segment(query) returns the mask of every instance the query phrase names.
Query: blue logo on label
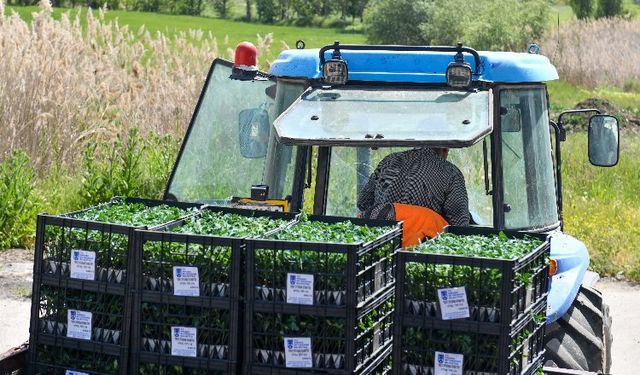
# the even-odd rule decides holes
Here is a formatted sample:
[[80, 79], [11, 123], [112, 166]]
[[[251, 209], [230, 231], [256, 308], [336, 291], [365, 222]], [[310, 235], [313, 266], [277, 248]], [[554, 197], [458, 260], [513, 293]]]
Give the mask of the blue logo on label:
[[290, 275], [290, 283], [291, 285], [295, 285], [296, 283], [296, 276], [294, 275]]
[[293, 349], [293, 340], [291, 339], [287, 339], [287, 345], [288, 349], [291, 349], [289, 350]]
[[76, 311], [72, 311], [74, 310], [70, 311], [70, 318], [71, 320], [75, 320], [76, 318]]
[[79, 257], [79, 251], [73, 251], [73, 257], [75, 261], [78, 261]]
[[178, 328], [174, 328], [174, 336], [175, 338], [179, 338], [180, 336], [180, 329]]
[[447, 301], [448, 299], [448, 292], [446, 290], [442, 290], [444, 291], [441, 291], [441, 298], [443, 301]]
[[437, 356], [437, 360], [439, 364], [443, 364], [444, 362], [444, 354], [438, 354]]
[[181, 278], [182, 276], [182, 269], [180, 268], [176, 268], [176, 276], [177, 278]]

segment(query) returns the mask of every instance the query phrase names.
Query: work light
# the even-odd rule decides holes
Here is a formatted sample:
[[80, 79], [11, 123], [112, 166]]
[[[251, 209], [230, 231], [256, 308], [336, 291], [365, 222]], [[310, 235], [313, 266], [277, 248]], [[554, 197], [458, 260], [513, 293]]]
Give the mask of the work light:
[[447, 84], [452, 87], [461, 88], [465, 88], [470, 86], [472, 79], [472, 73], [470, 65], [466, 63], [462, 62], [452, 62], [447, 66], [446, 74]]
[[343, 85], [346, 83], [348, 75], [348, 70], [347, 65], [345, 61], [340, 59], [330, 59], [324, 63], [323, 69], [324, 77], [324, 81], [329, 84], [334, 85]]

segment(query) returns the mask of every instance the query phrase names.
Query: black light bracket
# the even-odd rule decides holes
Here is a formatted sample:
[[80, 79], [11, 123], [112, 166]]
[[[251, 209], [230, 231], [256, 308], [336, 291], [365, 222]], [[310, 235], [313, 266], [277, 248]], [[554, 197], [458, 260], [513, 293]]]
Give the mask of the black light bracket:
[[473, 72], [474, 77], [481, 75], [481, 60], [478, 52], [474, 48], [465, 47], [460, 43], [456, 46], [417, 46], [395, 45], [370, 45], [348, 44], [341, 44], [337, 41], [332, 44], [323, 47], [319, 50], [320, 68], [324, 66], [326, 60], [324, 55], [328, 51], [333, 51], [331, 59], [341, 59], [341, 51], [347, 50], [370, 51], [415, 51], [446, 52], [455, 53], [454, 59], [460, 58], [464, 61], [463, 53], [467, 53], [473, 56], [475, 64], [475, 68]]
[[457, 49], [457, 53], [454, 56], [454, 62], [457, 63], [464, 63], [463, 46], [463, 44], [462, 43], [458, 43], [456, 49]]
[[339, 41], [335, 41], [333, 45], [332, 59], [338, 60], [342, 60], [341, 54], [340, 51], [340, 45]]

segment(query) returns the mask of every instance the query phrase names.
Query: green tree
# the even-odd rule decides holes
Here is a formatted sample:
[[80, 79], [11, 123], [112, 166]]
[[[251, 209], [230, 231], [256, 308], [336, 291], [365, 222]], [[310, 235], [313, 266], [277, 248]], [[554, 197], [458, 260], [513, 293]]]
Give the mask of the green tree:
[[594, 0], [570, 0], [569, 4], [578, 19], [586, 19], [592, 17], [594, 12]]
[[433, 1], [427, 0], [374, 0], [369, 5], [365, 11], [364, 15], [365, 31], [368, 39], [371, 43], [390, 44], [394, 43], [399, 44], [430, 44], [431, 40], [422, 30], [431, 19], [434, 11], [434, 5]]
[[227, 0], [211, 0], [211, 4], [213, 8], [221, 18], [226, 18], [228, 17], [231, 5], [231, 1]]
[[472, 2], [465, 0], [399, 1], [377, 0], [365, 11], [365, 25], [368, 38], [371, 42], [409, 44], [454, 45], [459, 42], [477, 49], [523, 51], [530, 42], [538, 41], [543, 37], [548, 21], [549, 8], [546, 0], [488, 0]]
[[245, 17], [247, 21], [251, 21], [252, 19], [252, 9], [251, 0], [246, 0], [246, 4], [245, 2], [246, 8], [246, 13]]
[[623, 11], [623, 5], [622, 0], [599, 0], [596, 15], [597, 18], [614, 17], [622, 15]]
[[258, 19], [262, 22], [269, 23], [274, 23], [276, 20], [279, 13], [278, 10], [278, 4], [276, 0], [256, 0], [257, 11], [257, 15]]
[[316, 8], [317, 2], [313, 0], [292, 0], [292, 8], [295, 9], [297, 23], [302, 25], [306, 25], [310, 24], [312, 17], [318, 13]]

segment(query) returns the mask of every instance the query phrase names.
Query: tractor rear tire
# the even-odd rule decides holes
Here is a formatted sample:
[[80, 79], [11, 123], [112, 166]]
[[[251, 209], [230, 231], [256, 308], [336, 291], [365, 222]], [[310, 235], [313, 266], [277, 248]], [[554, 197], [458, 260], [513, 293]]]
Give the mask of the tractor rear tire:
[[611, 365], [611, 351], [612, 339], [611, 328], [612, 320], [609, 314], [609, 306], [603, 302], [602, 293], [590, 287], [581, 286], [576, 298], [567, 313], [555, 322], [546, 327], [546, 366], [594, 372], [609, 373]]

